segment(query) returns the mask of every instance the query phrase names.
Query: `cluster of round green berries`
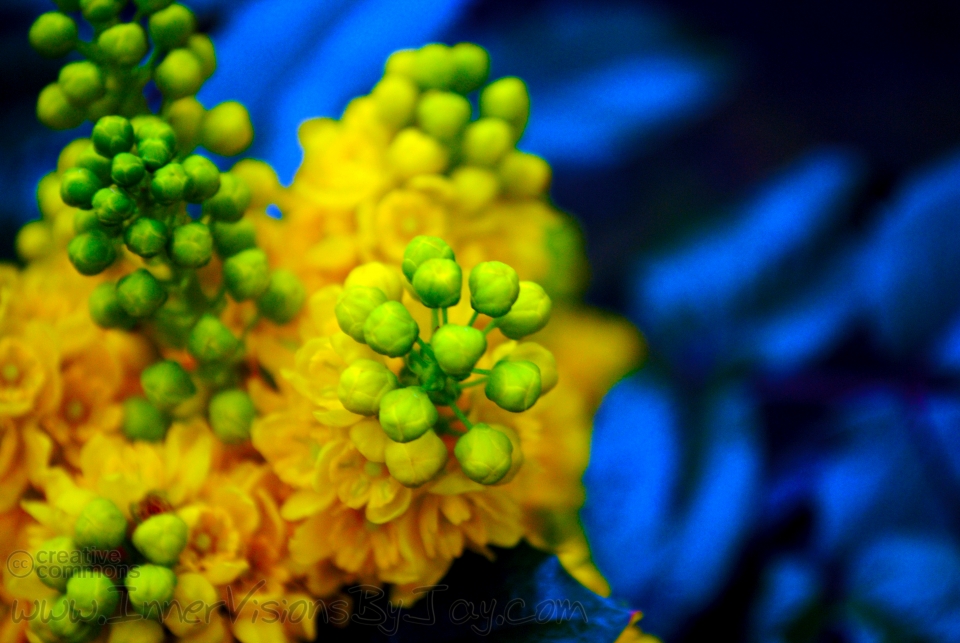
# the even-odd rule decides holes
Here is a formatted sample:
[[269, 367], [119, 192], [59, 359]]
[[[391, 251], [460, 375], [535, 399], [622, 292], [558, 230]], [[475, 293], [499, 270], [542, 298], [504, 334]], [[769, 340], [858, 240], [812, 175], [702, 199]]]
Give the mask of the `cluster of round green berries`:
[[[171, 0], [135, 0], [136, 12], [130, 22], [120, 20], [127, 0], [55, 0], [59, 10], [43, 14], [31, 25], [29, 40], [38, 53], [51, 58], [62, 57], [76, 50], [86, 59], [62, 66], [58, 80], [42, 90], [37, 103], [38, 119], [53, 129], [75, 128], [85, 120], [95, 121], [104, 115], [115, 114], [131, 117], [151, 112], [144, 93], [145, 86], [152, 80], [163, 97], [163, 113], [176, 127], [181, 148], [189, 150], [199, 144], [217, 154], [234, 155], [246, 148], [252, 140], [252, 129], [246, 109], [237, 102], [225, 102], [207, 112], [193, 96], [216, 69], [216, 53], [210, 38], [196, 32], [196, 18], [188, 8]], [[91, 24], [94, 36], [91, 41], [80, 40], [76, 13]]]
[[[459, 434], [454, 454], [466, 476], [484, 485], [506, 481], [522, 460], [517, 439], [505, 428], [470, 422], [456, 404], [464, 388], [483, 385], [486, 397], [505, 410], [519, 413], [532, 407], [548, 387], [556, 383], [556, 371], [552, 355], [543, 348], [500, 360], [489, 370], [475, 368], [487, 350], [487, 334], [497, 328], [510, 339], [519, 339], [543, 329], [549, 319], [552, 301], [538, 284], [519, 280], [516, 270], [498, 261], [485, 262], [473, 267], [468, 280], [473, 317], [466, 326], [447, 322], [447, 309], [460, 301], [464, 277], [449, 245], [437, 237], [417, 236], [406, 247], [401, 269], [415, 297], [431, 311], [434, 324], [428, 343], [421, 338], [419, 326], [400, 299], [404, 290], [388, 269], [377, 263], [359, 267], [348, 278], [334, 310], [339, 326], [346, 334], [384, 356], [405, 358], [399, 378], [381, 362], [364, 359], [354, 361], [341, 373], [337, 396], [347, 410], [361, 415], [378, 416], [381, 427], [391, 440], [385, 451], [386, 464], [392, 476], [407, 486], [419, 486], [436, 476], [446, 466], [447, 449], [437, 432]], [[468, 430], [460, 435], [439, 413], [436, 406], [448, 406]], [[472, 326], [481, 314], [493, 318], [482, 330]]]
[[[392, 165], [401, 175], [410, 176], [425, 172], [444, 172], [457, 165], [449, 174], [470, 209], [478, 209], [502, 192], [514, 197], [533, 197], [541, 195], [550, 185], [551, 169], [541, 157], [517, 151], [515, 147], [526, 126], [530, 109], [530, 101], [526, 85], [518, 77], [505, 77], [485, 85], [489, 74], [489, 55], [483, 48], [471, 43], [460, 43], [454, 46], [434, 43], [417, 50], [403, 50], [390, 55], [383, 76], [371, 93], [379, 118], [398, 131], [388, 153]], [[478, 90], [479, 118], [471, 121], [473, 109], [468, 95]]]
[[96, 638], [106, 620], [116, 613], [124, 597], [128, 606], [145, 618], [161, 620], [173, 598], [178, 576], [172, 571], [188, 541], [188, 525], [173, 512], [156, 513], [140, 521], [131, 532], [129, 523], [119, 508], [109, 499], [98, 497], [85, 505], [76, 519], [73, 536], [55, 537], [41, 544], [35, 559], [45, 563], [39, 577], [42, 582], [59, 593], [47, 621], [37, 620], [37, 626], [47, 629], [58, 640], [82, 643]]

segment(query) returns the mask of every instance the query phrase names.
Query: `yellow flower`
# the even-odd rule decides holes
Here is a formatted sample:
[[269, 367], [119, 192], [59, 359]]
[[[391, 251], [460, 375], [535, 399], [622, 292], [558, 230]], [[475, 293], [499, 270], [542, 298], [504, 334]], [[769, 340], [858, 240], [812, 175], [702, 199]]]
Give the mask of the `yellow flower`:
[[39, 324], [28, 326], [22, 336], [7, 336], [0, 339], [0, 417], [19, 418], [26, 416], [38, 418], [52, 411], [59, 403], [62, 385], [59, 370], [59, 356], [54, 348], [53, 341], [48, 329]]

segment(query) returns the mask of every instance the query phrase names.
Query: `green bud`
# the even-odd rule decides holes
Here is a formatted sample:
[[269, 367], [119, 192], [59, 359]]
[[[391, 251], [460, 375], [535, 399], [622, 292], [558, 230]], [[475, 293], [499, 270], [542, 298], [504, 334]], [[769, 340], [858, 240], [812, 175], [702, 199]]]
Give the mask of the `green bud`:
[[421, 235], [413, 238], [408, 244], [405, 249], [401, 268], [408, 281], [412, 282], [417, 269], [426, 261], [432, 259], [455, 259], [454, 252], [446, 242], [437, 237], [425, 236]]
[[175, 573], [166, 567], [150, 564], [145, 564], [132, 568], [125, 578], [124, 582], [127, 589], [130, 605], [139, 613], [147, 618], [158, 620], [162, 618], [172, 600], [177, 582]]
[[240, 301], [257, 298], [265, 292], [270, 282], [270, 273], [267, 256], [263, 251], [257, 248], [240, 251], [223, 262], [223, 277], [227, 290], [235, 300]]
[[66, 595], [72, 603], [72, 607], [79, 615], [81, 619], [94, 622], [101, 618], [107, 618], [114, 612], [119, 604], [120, 592], [114, 581], [101, 570], [86, 569], [77, 571], [67, 582]]
[[156, 171], [167, 164], [173, 159], [174, 153], [174, 146], [159, 138], [148, 138], [143, 140], [138, 141], [137, 150], [137, 154], [142, 160], [145, 167], [151, 171]]
[[96, 230], [103, 231], [99, 220], [94, 210], [83, 210], [77, 209], [74, 214], [74, 230], [77, 235]]
[[524, 342], [517, 345], [506, 358], [511, 361], [525, 360], [536, 364], [539, 369], [541, 378], [541, 396], [546, 394], [555, 387], [559, 379], [556, 360], [553, 354], [540, 344], [533, 342]]
[[234, 156], [247, 149], [253, 140], [254, 133], [248, 110], [241, 103], [234, 101], [228, 101], [219, 104], [206, 113], [201, 128], [201, 145], [212, 152], [225, 156]]
[[97, 216], [100, 223], [104, 226], [116, 226], [122, 223], [133, 215], [136, 207], [134, 201], [125, 194], [112, 187], [100, 189], [94, 196], [92, 203], [93, 209]]
[[71, 168], [65, 172], [61, 178], [60, 192], [61, 198], [67, 205], [88, 209], [92, 208], [92, 200], [97, 191], [104, 187], [94, 173], [85, 168]]
[[105, 116], [115, 113], [121, 110], [121, 96], [111, 90], [111, 81], [108, 75], [106, 93], [100, 98], [87, 105], [85, 109], [85, 114], [87, 119], [94, 122]]
[[372, 349], [381, 354], [391, 357], [399, 357], [409, 352], [419, 335], [419, 327], [406, 308], [402, 303], [394, 301], [387, 301], [372, 310], [364, 323], [363, 334], [365, 341]]
[[508, 436], [487, 424], [477, 423], [467, 433], [458, 439], [453, 452], [465, 475], [480, 484], [491, 485], [501, 480], [511, 468], [513, 446]]
[[147, 270], [140, 268], [120, 279], [116, 286], [118, 300], [122, 308], [130, 315], [135, 318], [145, 318], [150, 316], [167, 300], [167, 293], [162, 284]]
[[214, 46], [210, 38], [204, 34], [192, 34], [187, 41], [187, 48], [197, 57], [201, 64], [203, 78], [207, 79], [215, 72], [217, 65], [216, 54]]
[[270, 277], [270, 282], [266, 290], [257, 300], [256, 305], [260, 314], [277, 324], [285, 324], [292, 320], [301, 309], [306, 298], [306, 289], [298, 277], [288, 270], [275, 270]]
[[147, 258], [155, 256], [161, 252], [167, 244], [168, 236], [167, 226], [161, 221], [141, 216], [124, 230], [124, 240], [130, 251], [140, 256]]
[[228, 359], [234, 355], [239, 347], [239, 341], [227, 327], [215, 316], [206, 314], [199, 319], [189, 334], [187, 345], [188, 351], [201, 362], [210, 362]]
[[513, 412], [521, 412], [527, 410], [535, 404], [541, 393], [541, 379], [539, 369], [534, 363], [527, 361], [501, 361], [495, 365], [490, 374], [485, 389], [485, 395], [492, 401], [505, 410]]
[[518, 273], [511, 267], [501, 262], [496, 261], [482, 262], [474, 267], [469, 278], [469, 286], [471, 293], [471, 305], [473, 309], [480, 313], [493, 317], [498, 317], [507, 313], [517, 300], [520, 290]]
[[181, 200], [188, 188], [190, 180], [183, 167], [178, 163], [169, 163], [155, 171], [150, 183], [151, 193], [158, 203], [168, 205]]
[[410, 487], [418, 487], [434, 478], [445, 467], [448, 457], [447, 447], [434, 431], [428, 431], [417, 439], [406, 443], [391, 442], [384, 448], [385, 463], [392, 477], [405, 486]]
[[408, 124], [413, 116], [419, 92], [418, 87], [407, 77], [396, 74], [386, 76], [379, 81], [371, 93], [379, 117], [387, 124], [395, 128], [399, 128]]
[[251, 197], [250, 189], [244, 181], [230, 172], [220, 173], [220, 187], [216, 194], [203, 202], [203, 213], [208, 214], [213, 218], [219, 221], [230, 222], [235, 222], [239, 220], [250, 205]]
[[170, 360], [163, 360], [148, 367], [141, 373], [141, 384], [147, 399], [162, 411], [169, 411], [190, 398], [196, 393], [196, 388], [190, 376], [177, 361]]
[[38, 120], [46, 126], [56, 130], [70, 129], [78, 126], [83, 122], [85, 117], [83, 111], [71, 104], [57, 82], [43, 88], [38, 98], [36, 112]]
[[358, 342], [367, 343], [364, 334], [364, 325], [372, 311], [389, 300], [380, 288], [364, 286], [347, 286], [339, 296], [334, 312], [341, 330]]
[[[99, 623], [80, 619], [72, 607], [72, 600], [64, 594], [56, 600], [50, 610], [49, 617], [46, 624], [58, 643], [89, 643], [98, 637], [101, 627]], [[34, 622], [40, 623], [41, 628], [43, 624], [41, 618], [31, 623], [31, 628], [35, 627]]]
[[500, 118], [484, 117], [468, 125], [465, 131], [462, 150], [466, 162], [472, 165], [493, 166], [514, 146], [514, 135], [509, 124]]
[[122, 8], [123, 3], [119, 0], [79, 0], [80, 9], [84, 18], [92, 23], [103, 23], [115, 18]]
[[[192, 222], [175, 228], [172, 237], [170, 248], [170, 256], [174, 263], [180, 267], [197, 269], [204, 266], [212, 259], [213, 249], [213, 240], [209, 228], [201, 222]], [[174, 166], [170, 165], [163, 170]]]
[[58, 536], [44, 542], [38, 549], [33, 559], [46, 566], [42, 574], [38, 573], [40, 580], [47, 586], [60, 592], [65, 592], [69, 577], [80, 567], [77, 549], [75, 544], [71, 538], [66, 536]]
[[439, 365], [446, 374], [456, 378], [461, 379], [471, 374], [473, 368], [486, 351], [487, 343], [484, 334], [476, 328], [451, 324], [446, 324], [435, 331], [430, 342]]
[[249, 395], [240, 389], [231, 389], [219, 393], [212, 398], [209, 405], [209, 418], [211, 427], [220, 440], [228, 444], [235, 444], [243, 442], [249, 439], [253, 421], [256, 415], [256, 411]]
[[460, 301], [462, 285], [462, 273], [460, 267], [453, 259], [429, 259], [420, 266], [414, 275], [412, 282], [413, 288], [425, 306], [432, 308], [443, 308], [455, 305]]
[[78, 38], [78, 29], [75, 21], [71, 17], [58, 12], [49, 12], [40, 15], [32, 25], [29, 31], [29, 41], [31, 45], [38, 53], [47, 58], [56, 58], [64, 56], [73, 50]]
[[538, 156], [517, 151], [512, 151], [507, 154], [501, 162], [499, 168], [499, 174], [505, 190], [509, 195], [517, 197], [537, 197], [544, 193], [549, 187], [553, 171], [545, 160]]
[[85, 505], [78, 516], [74, 526], [74, 541], [78, 548], [83, 549], [110, 550], [116, 549], [122, 545], [126, 536], [127, 521], [120, 509], [111, 501], [102, 497], [98, 497]]
[[148, 47], [145, 33], [142, 27], [135, 22], [116, 24], [99, 35], [97, 43], [103, 56], [112, 64], [123, 67], [131, 67], [139, 63], [147, 53]]
[[76, 159], [76, 167], [89, 170], [94, 174], [101, 185], [106, 186], [110, 184], [111, 180], [111, 160], [97, 153], [95, 149], [92, 145], [88, 145], [84, 150], [79, 153]]
[[376, 415], [379, 410], [381, 401], [384, 395], [398, 387], [398, 381], [395, 375], [383, 364], [372, 360], [361, 359], [355, 361], [342, 372], [339, 382], [337, 394], [340, 401], [347, 410], [362, 415], [371, 416]]
[[151, 14], [161, 10], [169, 6], [172, 2], [172, 0], [133, 0], [139, 11], [145, 14]]
[[88, 305], [91, 317], [95, 323], [104, 328], [114, 328], [131, 329], [137, 322], [127, 314], [120, 305], [116, 293], [115, 283], [105, 282], [97, 286], [91, 294], [88, 300]]
[[166, 99], [174, 100], [195, 94], [202, 86], [204, 79], [200, 62], [190, 50], [183, 48], [178, 48], [169, 52], [157, 67], [154, 73], [154, 79], [157, 86]]
[[511, 339], [518, 339], [541, 330], [548, 323], [552, 308], [552, 301], [542, 287], [533, 282], [521, 281], [519, 295], [508, 313], [497, 318], [498, 327], [505, 336]]
[[432, 428], [439, 418], [437, 410], [423, 389], [417, 387], [397, 388], [385, 394], [381, 400], [379, 414], [379, 421], [385, 432], [394, 442], [409, 442], [418, 438]]
[[134, 144], [134, 134], [133, 127], [127, 119], [121, 116], [109, 115], [99, 119], [93, 129], [91, 139], [96, 150], [101, 155], [111, 159], [122, 153], [128, 153]]
[[180, 554], [186, 546], [188, 535], [188, 527], [184, 520], [175, 514], [167, 512], [151, 516], [135, 528], [131, 539], [136, 549], [150, 562], [158, 565], [169, 566], [175, 565], [178, 561]]
[[150, 37], [154, 44], [162, 49], [167, 50], [182, 46], [190, 35], [195, 30], [196, 22], [194, 15], [189, 9], [180, 4], [172, 4], [167, 7], [154, 13], [150, 17], [148, 25]]
[[68, 258], [79, 273], [89, 276], [98, 274], [111, 265], [116, 258], [116, 251], [113, 243], [102, 231], [96, 230], [78, 235], [71, 240], [67, 247]]
[[164, 438], [169, 424], [169, 419], [165, 414], [152, 404], [145, 397], [138, 396], [126, 398], [123, 405], [124, 412], [123, 431], [128, 439], [158, 442]]
[[248, 219], [244, 218], [235, 223], [214, 222], [211, 226], [214, 242], [214, 246], [218, 254], [223, 258], [230, 257], [239, 252], [256, 246], [256, 230], [253, 222]]
[[451, 92], [432, 91], [425, 94], [420, 100], [417, 106], [417, 120], [419, 127], [427, 133], [441, 141], [449, 142], [455, 139], [466, 125], [470, 118], [472, 108], [468, 100], [459, 94]]
[[80, 61], [67, 64], [61, 70], [58, 78], [58, 82], [65, 96], [75, 105], [83, 107], [103, 96], [105, 90], [103, 74], [97, 65], [89, 61]]
[[450, 48], [444, 44], [434, 43], [425, 46], [418, 50], [414, 59], [413, 72], [414, 78], [423, 89], [437, 89], [444, 90], [450, 87], [455, 73], [455, 62]]
[[453, 90], [465, 95], [479, 88], [486, 80], [489, 74], [490, 61], [488, 52], [477, 44], [463, 42], [456, 45], [452, 48], [452, 52], [455, 70], [451, 86]]
[[131, 124], [134, 129], [135, 136], [139, 144], [149, 139], [160, 139], [171, 148], [175, 148], [176, 142], [176, 134], [172, 127], [162, 119], [153, 115], [140, 115], [131, 119]]
[[142, 180], [145, 175], [146, 171], [143, 160], [134, 154], [123, 152], [113, 157], [111, 168], [111, 178], [114, 183], [123, 187], [131, 187], [136, 185]]
[[514, 133], [514, 139], [518, 139], [524, 130], [529, 116], [530, 100], [526, 85], [519, 77], [505, 77], [491, 83], [480, 93], [480, 115], [485, 118], [490, 117], [502, 119], [511, 125]]
[[191, 155], [184, 160], [182, 164], [183, 169], [189, 178], [189, 184], [184, 196], [189, 203], [200, 203], [214, 196], [220, 188], [220, 172], [214, 163], [207, 158], [197, 155]]

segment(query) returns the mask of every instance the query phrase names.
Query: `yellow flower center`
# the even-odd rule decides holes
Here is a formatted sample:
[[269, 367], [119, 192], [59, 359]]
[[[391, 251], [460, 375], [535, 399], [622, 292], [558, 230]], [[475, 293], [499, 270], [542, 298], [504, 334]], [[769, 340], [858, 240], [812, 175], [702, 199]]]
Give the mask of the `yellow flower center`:
[[383, 471], [383, 465], [379, 463], [373, 462], [367, 462], [364, 466], [364, 471], [368, 476], [373, 477], [378, 477], [382, 475]]
[[78, 400], [71, 400], [65, 405], [64, 409], [65, 415], [68, 420], [72, 422], [76, 422], [83, 418], [86, 412], [86, 408], [82, 402]]
[[211, 548], [213, 543], [209, 534], [201, 532], [202, 533], [197, 534], [194, 540], [193, 545], [199, 552], [204, 553], [208, 552]]
[[6, 382], [10, 384], [14, 384], [19, 380], [21, 373], [17, 365], [13, 363], [5, 363], [0, 371], [0, 377]]

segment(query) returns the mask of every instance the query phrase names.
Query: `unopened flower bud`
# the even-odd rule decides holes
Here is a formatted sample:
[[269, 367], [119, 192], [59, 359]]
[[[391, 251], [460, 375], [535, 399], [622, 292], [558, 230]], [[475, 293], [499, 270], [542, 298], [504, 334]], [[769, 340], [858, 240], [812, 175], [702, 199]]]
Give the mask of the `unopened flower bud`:
[[207, 158], [197, 155], [192, 155], [183, 160], [182, 167], [189, 178], [189, 184], [184, 196], [189, 203], [200, 203], [214, 196], [220, 188], [220, 172], [214, 163]]
[[145, 318], [151, 315], [166, 301], [167, 293], [162, 284], [148, 271], [140, 268], [120, 279], [116, 287], [118, 300], [123, 309], [134, 318]]
[[201, 125], [205, 112], [203, 105], [194, 96], [188, 96], [172, 102], [166, 107], [163, 114], [175, 132], [177, 148], [184, 152], [188, 152], [192, 150], [198, 145]]
[[432, 43], [417, 50], [413, 65], [413, 77], [423, 89], [435, 89], [446, 90], [452, 83], [455, 72], [455, 61], [450, 48], [444, 44]]
[[120, 225], [134, 214], [136, 205], [133, 200], [125, 194], [113, 187], [103, 188], [96, 193], [92, 201], [92, 207], [100, 223], [107, 227]]
[[131, 187], [139, 183], [143, 178], [146, 172], [143, 160], [139, 157], [131, 153], [123, 152], [113, 157], [111, 168], [111, 178], [114, 183], [123, 187]]
[[88, 145], [85, 149], [78, 154], [76, 158], [76, 167], [88, 170], [94, 174], [101, 185], [108, 186], [111, 181], [111, 160], [97, 153], [93, 145]]
[[263, 209], [272, 203], [281, 189], [278, 174], [268, 163], [256, 159], [246, 158], [239, 161], [231, 168], [230, 172], [241, 179], [249, 189], [251, 196], [250, 204], [252, 208]]
[[439, 365], [446, 374], [459, 379], [464, 378], [470, 374], [473, 368], [485, 352], [487, 347], [486, 339], [482, 332], [472, 327], [450, 324], [446, 324], [435, 331], [430, 342]]
[[154, 619], [160, 619], [166, 612], [168, 606], [173, 597], [177, 579], [173, 571], [166, 567], [150, 564], [143, 564], [130, 570], [124, 580], [128, 593], [129, 602], [136, 611], [147, 618]]
[[252, 249], [244, 250], [226, 259], [223, 264], [223, 279], [228, 292], [237, 301], [255, 299], [264, 293], [270, 284], [270, 272], [267, 256], [263, 251], [257, 248]]
[[[201, 573], [195, 572], [178, 573], [176, 586], [173, 597], [174, 603], [183, 606], [197, 605], [204, 606], [215, 606], [220, 600], [220, 594], [210, 581]], [[174, 609], [167, 614], [163, 623], [177, 638], [198, 641], [209, 635], [211, 623], [204, 613], [185, 613]], [[138, 640], [129, 643], [140, 643]]]
[[295, 317], [302, 307], [306, 298], [306, 290], [303, 284], [295, 274], [287, 270], [280, 269], [272, 272], [270, 276], [270, 281], [266, 290], [257, 300], [256, 305], [260, 314], [277, 324], [284, 324], [289, 322]]
[[74, 218], [73, 222], [75, 235], [79, 235], [86, 232], [95, 231], [106, 232], [100, 222], [94, 210], [83, 210], [77, 209], [74, 213]]
[[155, 45], [167, 50], [182, 46], [195, 29], [196, 23], [194, 15], [187, 7], [175, 3], [152, 14], [149, 19], [148, 26], [150, 37]]
[[425, 262], [431, 259], [455, 259], [454, 252], [446, 242], [437, 237], [421, 235], [413, 238], [405, 248], [401, 269], [408, 281], [412, 282], [417, 269]]
[[101, 628], [100, 624], [95, 621], [89, 621], [80, 619], [73, 608], [73, 602], [68, 596], [64, 595], [56, 599], [51, 608], [47, 619], [37, 619], [31, 621], [31, 629], [36, 630], [43, 627], [45, 621], [52, 638], [48, 639], [41, 637], [41, 640], [49, 640], [67, 643], [89, 643], [99, 636]]
[[555, 356], [546, 348], [536, 342], [524, 342], [517, 345], [509, 354], [507, 359], [511, 361], [528, 361], [536, 364], [540, 371], [541, 383], [541, 397], [553, 389], [559, 381]]
[[59, 12], [49, 12], [40, 15], [32, 25], [29, 31], [29, 41], [32, 47], [43, 56], [49, 58], [58, 58], [66, 55], [73, 49], [78, 38], [78, 29], [75, 21], [71, 17]]
[[98, 274], [111, 265], [116, 257], [116, 251], [113, 243], [102, 231], [95, 230], [81, 234], [72, 239], [67, 246], [68, 257], [73, 265], [80, 274], [89, 276]]
[[486, 397], [505, 410], [513, 412], [522, 412], [533, 406], [539, 398], [541, 391], [541, 379], [539, 369], [534, 363], [526, 361], [502, 361], [495, 365], [490, 374], [485, 389]]
[[168, 417], [144, 397], [137, 396], [128, 398], [124, 401], [123, 408], [124, 412], [123, 431], [127, 438], [131, 440], [140, 440], [152, 442], [160, 442], [164, 437], [170, 422]]
[[103, 95], [105, 90], [103, 73], [95, 63], [88, 61], [79, 61], [65, 65], [59, 73], [58, 82], [64, 94], [70, 102], [77, 106], [85, 106], [98, 99]]
[[103, 23], [115, 18], [122, 8], [124, 3], [119, 0], [79, 0], [80, 9], [84, 18], [92, 23]]
[[72, 607], [81, 619], [86, 621], [95, 622], [99, 619], [111, 616], [119, 604], [120, 592], [114, 581], [101, 570], [89, 569], [79, 571], [72, 576], [67, 583], [66, 596], [72, 603]]
[[172, 127], [161, 118], [153, 115], [139, 115], [131, 119], [131, 125], [133, 126], [138, 145], [149, 139], [159, 139], [172, 148], [176, 142], [176, 135]]
[[469, 124], [466, 129], [463, 140], [463, 154], [466, 162], [473, 165], [488, 166], [495, 166], [500, 160], [514, 145], [514, 135], [508, 123], [498, 118], [486, 117]]
[[399, 357], [409, 352], [419, 335], [419, 327], [406, 308], [402, 303], [395, 301], [387, 301], [372, 310], [364, 323], [363, 334], [365, 342], [378, 353], [392, 357]]
[[200, 222], [192, 222], [175, 228], [172, 237], [170, 247], [170, 256], [174, 263], [180, 267], [196, 269], [205, 266], [213, 256], [213, 239], [208, 226]]
[[253, 140], [254, 133], [249, 113], [245, 106], [235, 101], [228, 101], [219, 104], [207, 112], [203, 120], [200, 133], [202, 146], [214, 153], [226, 156], [233, 156], [239, 154], [249, 147]]
[[410, 487], [418, 487], [434, 478], [445, 467], [448, 457], [447, 447], [434, 431], [428, 431], [415, 440], [403, 443], [397, 442], [391, 442], [384, 448], [385, 463], [392, 477], [405, 486]]
[[37, 101], [36, 112], [38, 120], [46, 126], [56, 130], [62, 130], [74, 128], [81, 124], [85, 118], [83, 110], [71, 104], [57, 83], [51, 83], [42, 90]]
[[524, 130], [529, 116], [530, 104], [529, 96], [525, 83], [518, 77], [505, 77], [492, 82], [483, 89], [480, 96], [480, 115], [485, 118], [490, 117], [502, 119], [512, 126], [514, 134], [514, 140], [518, 139]]
[[550, 184], [552, 173], [550, 166], [545, 160], [535, 155], [521, 152], [514, 150], [506, 155], [499, 165], [499, 174], [505, 190], [507, 194], [517, 197], [536, 197], [546, 192]]
[[488, 51], [477, 45], [465, 42], [456, 44], [452, 49], [455, 70], [451, 85], [452, 89], [462, 94], [466, 94], [479, 88], [486, 80], [489, 74], [490, 61]]
[[365, 286], [347, 286], [338, 298], [334, 312], [341, 330], [358, 342], [365, 343], [364, 332], [364, 324], [372, 311], [389, 300], [380, 288]]
[[202, 34], [191, 34], [187, 41], [187, 47], [197, 58], [200, 62], [204, 79], [208, 78], [215, 72], [217, 65], [217, 60], [214, 46], [209, 36]]
[[[74, 565], [79, 566], [79, 561], [77, 548], [72, 538], [65, 536], [58, 536], [45, 541], [37, 550], [33, 559], [47, 566], [38, 576], [45, 585], [60, 592], [65, 592], [68, 580], [74, 571]], [[58, 563], [56, 570], [52, 569], [52, 563]]]
[[114, 328], [131, 329], [137, 321], [126, 313], [120, 305], [116, 293], [115, 283], [105, 282], [95, 287], [88, 300], [88, 306], [91, 317], [96, 324], [103, 328]]
[[397, 74], [385, 75], [376, 85], [371, 93], [378, 115], [383, 122], [394, 128], [400, 128], [410, 123], [413, 117], [419, 91], [415, 83], [407, 77]]
[[168, 228], [162, 221], [141, 216], [124, 230], [124, 241], [128, 248], [137, 255], [147, 258], [157, 255], [166, 246], [168, 238]]
[[106, 498], [98, 497], [85, 505], [77, 517], [74, 528], [74, 541], [79, 549], [111, 550], [121, 546], [126, 536], [127, 526], [126, 518], [120, 510], [113, 502]]
[[519, 295], [520, 287], [519, 277], [514, 269], [506, 264], [496, 261], [487, 261], [479, 264], [472, 269], [469, 279], [469, 286], [471, 293], [471, 305], [473, 309], [480, 313], [493, 317], [498, 317], [507, 313], [515, 303]]
[[101, 156], [111, 159], [121, 153], [129, 152], [135, 140], [133, 128], [129, 121], [121, 116], [111, 115], [100, 118], [94, 126], [91, 138], [94, 147]]
[[490, 203], [500, 194], [500, 182], [496, 174], [489, 169], [471, 166], [463, 166], [458, 168], [452, 173], [451, 178], [457, 191], [457, 195], [460, 203], [467, 212], [474, 213]]
[[387, 151], [387, 158], [390, 165], [401, 179], [405, 179], [424, 174], [440, 174], [446, 169], [449, 159], [449, 152], [435, 139], [416, 128], [411, 127], [400, 131], [394, 138]]
[[454, 449], [454, 453], [465, 475], [476, 482], [486, 485], [495, 484], [505, 477], [511, 468], [513, 446], [508, 436], [502, 432], [486, 424], [477, 423], [467, 433], [459, 438]]
[[158, 565], [169, 566], [175, 565], [187, 543], [188, 527], [184, 520], [175, 514], [167, 512], [153, 515], [136, 527], [131, 539], [137, 550], [150, 562]]
[[203, 72], [200, 62], [190, 49], [178, 48], [169, 52], [157, 67], [154, 73], [154, 79], [158, 88], [166, 99], [174, 100], [195, 94], [200, 88], [204, 82]]
[[[32, 261], [48, 255], [54, 250], [54, 239], [51, 227], [46, 221], [38, 220], [25, 224], [17, 233], [15, 244], [17, 254], [25, 261]], [[77, 210], [77, 212], [87, 213], [88, 211]]]
[[150, 182], [151, 193], [158, 203], [169, 205], [181, 200], [187, 190], [190, 180], [182, 165], [178, 163], [170, 163], [156, 170]]
[[397, 75], [413, 78], [415, 64], [416, 64], [417, 51], [412, 49], [405, 49], [396, 51], [389, 55], [384, 66], [384, 76]]
[[227, 359], [233, 356], [239, 347], [239, 341], [227, 327], [214, 315], [207, 314], [200, 317], [188, 336], [187, 348], [191, 355], [201, 362], [213, 362]]
[[503, 334], [511, 339], [518, 339], [541, 330], [548, 323], [552, 309], [552, 301], [541, 286], [533, 282], [521, 281], [519, 295], [508, 313], [496, 319], [498, 327]]
[[97, 39], [97, 43], [103, 56], [112, 64], [123, 67], [131, 67], [139, 63], [147, 53], [148, 47], [145, 33], [142, 27], [135, 22], [116, 24], [102, 32]]
[[235, 223], [214, 222], [211, 227], [216, 251], [223, 258], [227, 258], [239, 252], [256, 246], [256, 230], [253, 222], [245, 218]]
[[230, 172], [220, 173], [220, 186], [217, 192], [203, 203], [203, 213], [208, 214], [216, 220], [226, 222], [236, 222], [241, 218], [251, 202], [251, 191], [244, 181]]
[[471, 106], [468, 100], [459, 94], [451, 92], [430, 91], [423, 95], [417, 106], [417, 125], [428, 134], [439, 140], [448, 142], [453, 140], [459, 135], [470, 119], [471, 111]]
[[396, 269], [379, 262], [369, 262], [356, 267], [349, 273], [344, 282], [344, 287], [356, 286], [366, 286], [380, 289], [390, 301], [401, 301], [403, 293], [403, 287], [402, 278]]
[[146, 138], [138, 141], [137, 148], [137, 154], [142, 160], [145, 167], [151, 171], [156, 171], [168, 164], [174, 158], [174, 146], [162, 139], [158, 138]]
[[397, 377], [382, 363], [371, 360], [362, 359], [355, 361], [342, 372], [339, 382], [337, 394], [340, 401], [347, 410], [361, 415], [374, 416], [379, 410], [381, 401], [384, 395], [398, 387]]
[[196, 393], [196, 388], [190, 376], [179, 363], [171, 360], [163, 360], [148, 367], [141, 374], [141, 384], [147, 399], [162, 411], [169, 411], [190, 398]]
[[88, 209], [92, 208], [92, 198], [103, 185], [93, 172], [85, 168], [73, 168], [66, 171], [61, 178], [60, 194], [63, 202], [70, 206]]
[[209, 418], [211, 427], [220, 440], [229, 444], [235, 444], [248, 440], [256, 411], [250, 396], [245, 392], [239, 389], [231, 389], [219, 393], [211, 399], [209, 407]]
[[460, 301], [462, 285], [462, 273], [458, 264], [453, 259], [428, 259], [417, 269], [412, 281], [413, 288], [425, 306], [432, 308], [443, 308], [455, 305]]
[[397, 388], [384, 395], [380, 403], [379, 420], [384, 431], [394, 442], [409, 442], [418, 438], [434, 426], [439, 417], [436, 408], [424, 391], [418, 387]]

